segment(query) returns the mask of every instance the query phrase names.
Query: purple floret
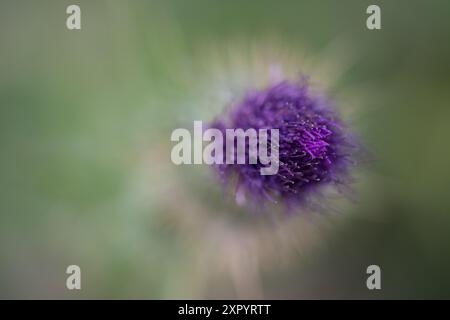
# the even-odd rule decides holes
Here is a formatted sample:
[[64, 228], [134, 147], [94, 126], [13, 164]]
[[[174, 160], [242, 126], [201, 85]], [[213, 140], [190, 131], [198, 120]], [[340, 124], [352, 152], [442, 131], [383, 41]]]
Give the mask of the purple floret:
[[349, 183], [349, 169], [354, 163], [353, 155], [357, 147], [331, 103], [322, 96], [313, 93], [306, 81], [302, 80], [298, 82], [282, 82], [260, 91], [255, 91], [247, 94], [243, 101], [233, 107], [224, 115], [212, 123], [211, 127], [219, 129], [225, 134], [225, 128], [236, 129], [279, 129], [279, 172], [275, 175], [260, 175], [261, 164], [224, 164], [215, 166], [224, 182], [228, 184], [234, 181], [236, 185], [236, 199], [240, 202], [262, 204], [268, 201], [275, 203], [282, 203], [291, 208], [300, 205], [307, 205], [311, 204], [312, 195], [321, 193], [322, 186], [331, 185], [338, 187]]

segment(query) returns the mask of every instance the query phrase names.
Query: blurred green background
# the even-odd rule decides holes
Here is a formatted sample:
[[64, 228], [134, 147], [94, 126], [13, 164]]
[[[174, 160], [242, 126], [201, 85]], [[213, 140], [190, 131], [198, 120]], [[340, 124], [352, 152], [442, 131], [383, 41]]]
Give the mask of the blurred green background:
[[[0, 298], [433, 298], [450, 298], [450, 124], [450, 2], [445, 0], [353, 1], [234, 1], [196, 0], [164, 1], [0, 1]], [[221, 93], [221, 69], [231, 78], [241, 69], [235, 52], [253, 62], [252, 43], [269, 43], [269, 48], [304, 54], [318, 65], [349, 65], [328, 92], [343, 105], [352, 105], [351, 122], [374, 158], [358, 172], [353, 203], [344, 205], [338, 214], [301, 214], [297, 217], [268, 219], [236, 207], [222, 192], [207, 168], [190, 166], [175, 167], [170, 161], [170, 133], [175, 127], [188, 126], [196, 119], [209, 120], [227, 102], [227, 93]], [[80, 265], [82, 274], [82, 291], [68, 291], [65, 286], [67, 265]], [[366, 30], [366, 8], [376, 2], [382, 9], [382, 30]], [[66, 30], [66, 6], [78, 3], [82, 12], [82, 30]], [[382, 269], [382, 290], [369, 291], [366, 287], [366, 268], [375, 263]], [[227, 59], [211, 59], [214, 49]], [[324, 77], [336, 78], [332, 70]]]

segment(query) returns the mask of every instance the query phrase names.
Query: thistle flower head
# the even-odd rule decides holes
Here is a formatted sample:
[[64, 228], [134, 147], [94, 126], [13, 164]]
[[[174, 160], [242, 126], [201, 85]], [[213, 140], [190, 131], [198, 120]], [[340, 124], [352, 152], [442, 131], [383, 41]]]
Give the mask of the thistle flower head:
[[279, 153], [279, 169], [276, 175], [260, 175], [260, 169], [263, 165], [259, 162], [255, 164], [222, 164], [215, 167], [224, 182], [228, 184], [233, 180], [236, 184], [236, 199], [238, 203], [249, 203], [259, 204], [267, 202], [282, 203], [289, 207], [311, 204], [312, 195], [320, 194], [324, 186], [336, 186], [345, 185], [349, 180], [349, 169], [353, 162], [352, 155], [356, 146], [351, 139], [346, 127], [338, 115], [334, 107], [324, 96], [313, 93], [307, 81], [303, 80], [296, 82], [283, 81], [259, 91], [248, 92], [243, 100], [213, 122], [211, 126], [224, 132], [227, 129], [279, 129], [278, 149]]

